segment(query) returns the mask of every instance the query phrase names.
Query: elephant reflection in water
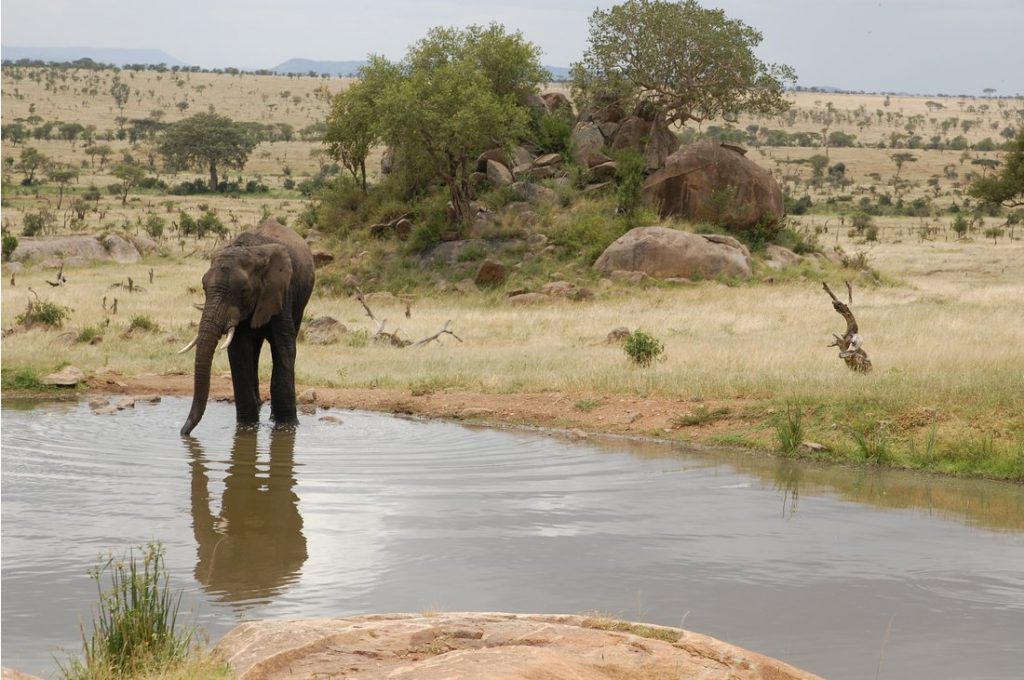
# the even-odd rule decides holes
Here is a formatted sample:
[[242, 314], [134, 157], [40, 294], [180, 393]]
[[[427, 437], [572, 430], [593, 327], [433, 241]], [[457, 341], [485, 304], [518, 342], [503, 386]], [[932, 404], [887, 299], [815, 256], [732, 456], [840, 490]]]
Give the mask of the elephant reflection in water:
[[191, 507], [194, 533], [198, 546], [195, 576], [205, 589], [226, 602], [268, 598], [293, 581], [307, 558], [306, 541], [302, 531], [303, 522], [298, 509], [298, 498], [294, 491], [294, 430], [276, 428], [270, 432], [270, 450], [269, 475], [265, 463], [257, 468], [259, 431], [255, 428], [240, 428], [236, 433], [230, 461], [224, 481], [219, 514], [215, 516], [211, 510], [208, 464], [200, 444], [194, 440], [188, 441], [191, 457]]

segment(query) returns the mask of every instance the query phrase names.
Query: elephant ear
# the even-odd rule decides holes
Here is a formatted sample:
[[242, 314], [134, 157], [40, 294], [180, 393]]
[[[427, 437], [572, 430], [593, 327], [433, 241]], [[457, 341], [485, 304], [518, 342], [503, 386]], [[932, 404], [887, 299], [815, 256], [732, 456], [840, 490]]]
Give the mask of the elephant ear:
[[264, 325], [275, 315], [281, 313], [292, 276], [292, 263], [287, 249], [281, 245], [272, 244], [255, 247], [260, 255], [266, 258], [266, 265], [262, 269], [260, 276], [262, 287], [250, 322], [251, 328], [258, 328]]

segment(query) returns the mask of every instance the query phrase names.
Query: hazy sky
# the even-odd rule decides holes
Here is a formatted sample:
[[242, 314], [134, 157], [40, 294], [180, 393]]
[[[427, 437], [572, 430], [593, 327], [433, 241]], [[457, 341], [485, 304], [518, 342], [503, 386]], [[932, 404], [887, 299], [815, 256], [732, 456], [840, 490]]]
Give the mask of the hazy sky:
[[[71, 46], [157, 48], [186, 63], [207, 67], [270, 68], [294, 56], [322, 60], [358, 60], [373, 52], [397, 59], [432, 26], [499, 22], [543, 48], [545, 65], [566, 66], [580, 58], [587, 41], [587, 19], [596, 7], [607, 8], [617, 3], [600, 0], [272, 0], [176, 0], [144, 3], [137, 0], [4, 0], [0, 25], [5, 46]], [[765, 34], [757, 53], [764, 61], [790, 64], [796, 69], [800, 85], [828, 85], [851, 89], [924, 93], [975, 94], [989, 86], [1006, 95], [1024, 93], [1024, 54], [1020, 36], [1024, 23], [1024, 0], [704, 0], [703, 6], [723, 8], [728, 16], [742, 20]]]

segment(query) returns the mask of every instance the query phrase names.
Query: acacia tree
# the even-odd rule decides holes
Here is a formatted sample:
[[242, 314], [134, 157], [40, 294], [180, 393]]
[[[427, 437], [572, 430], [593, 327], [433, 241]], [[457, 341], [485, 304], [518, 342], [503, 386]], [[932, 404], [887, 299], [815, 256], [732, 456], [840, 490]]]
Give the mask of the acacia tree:
[[142, 167], [135, 163], [127, 161], [123, 161], [115, 165], [111, 170], [112, 175], [121, 180], [119, 188], [122, 201], [122, 205], [126, 205], [128, 195], [131, 190], [142, 182], [145, 177], [145, 171]]
[[331, 110], [326, 121], [327, 127], [323, 140], [330, 155], [338, 161], [348, 170], [363, 192], [367, 193], [366, 159], [372, 147], [381, 141], [381, 127], [377, 112], [379, 96], [401, 75], [398, 66], [376, 55], [371, 55], [369, 63], [359, 69], [360, 80], [334, 97]]
[[46, 168], [46, 174], [49, 180], [58, 186], [58, 198], [56, 208], [58, 211], [62, 208], [63, 195], [68, 184], [79, 177], [79, 170], [69, 165], [62, 163], [51, 163]]
[[[528, 112], [518, 101], [527, 93], [534, 92], [547, 75], [539, 62], [540, 50], [517, 33], [507, 33], [502, 25], [492, 24], [487, 27], [471, 26], [466, 29], [436, 28], [411, 48], [403, 61], [396, 64], [375, 56], [361, 73], [364, 90], [347, 103], [374, 95], [367, 109], [353, 109], [358, 116], [370, 115], [368, 130], [379, 133], [380, 139], [401, 156], [402, 162], [421, 167], [444, 182], [450, 193], [455, 222], [464, 223], [471, 219], [469, 177], [478, 154], [491, 147], [508, 146], [526, 131]], [[327, 131], [330, 139], [344, 139], [345, 131]]]
[[218, 174], [220, 166], [242, 169], [257, 142], [243, 125], [225, 116], [210, 112], [197, 114], [172, 124], [165, 130], [159, 144], [159, 150], [170, 166], [178, 169], [193, 168], [209, 171], [209, 186], [211, 191], [217, 191], [219, 184]]
[[753, 50], [762, 41], [762, 34], [742, 21], [728, 18], [722, 10], [702, 8], [695, 0], [672, 2], [661, 0], [628, 0], [607, 10], [596, 9], [589, 19], [589, 44], [582, 61], [572, 65], [573, 89], [583, 106], [610, 96], [630, 107], [642, 102], [652, 107], [658, 123], [666, 127], [675, 123], [699, 122], [720, 116], [732, 121], [741, 111], [769, 115], [783, 112], [790, 106], [784, 95], [784, 84], [796, 80], [795, 71], [787, 65], [766, 64], [755, 56]]
[[985, 202], [1001, 204], [1005, 207], [1015, 207], [1024, 206], [1024, 128], [1018, 134], [1013, 146], [1004, 158], [1001, 172], [989, 177], [983, 177], [975, 181], [969, 189], [969, 193], [974, 197]]

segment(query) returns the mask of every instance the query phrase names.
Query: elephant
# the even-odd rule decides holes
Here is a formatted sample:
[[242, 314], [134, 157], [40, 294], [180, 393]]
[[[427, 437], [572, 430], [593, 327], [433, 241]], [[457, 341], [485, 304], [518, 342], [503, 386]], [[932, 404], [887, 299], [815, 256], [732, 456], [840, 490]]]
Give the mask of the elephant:
[[241, 425], [258, 424], [260, 407], [258, 367], [263, 341], [269, 342], [273, 361], [270, 389], [272, 418], [277, 426], [298, 424], [294, 381], [296, 342], [303, 314], [315, 283], [314, 262], [310, 247], [296, 232], [272, 219], [267, 219], [256, 228], [240, 235], [213, 255], [211, 265], [202, 280], [206, 298], [196, 337], [178, 352], [183, 353], [195, 348], [194, 392], [190, 411], [180, 431], [182, 436], [188, 436], [203, 417], [209, 394], [211, 365], [217, 342], [225, 332], [228, 336], [219, 349], [228, 349], [237, 423]]

